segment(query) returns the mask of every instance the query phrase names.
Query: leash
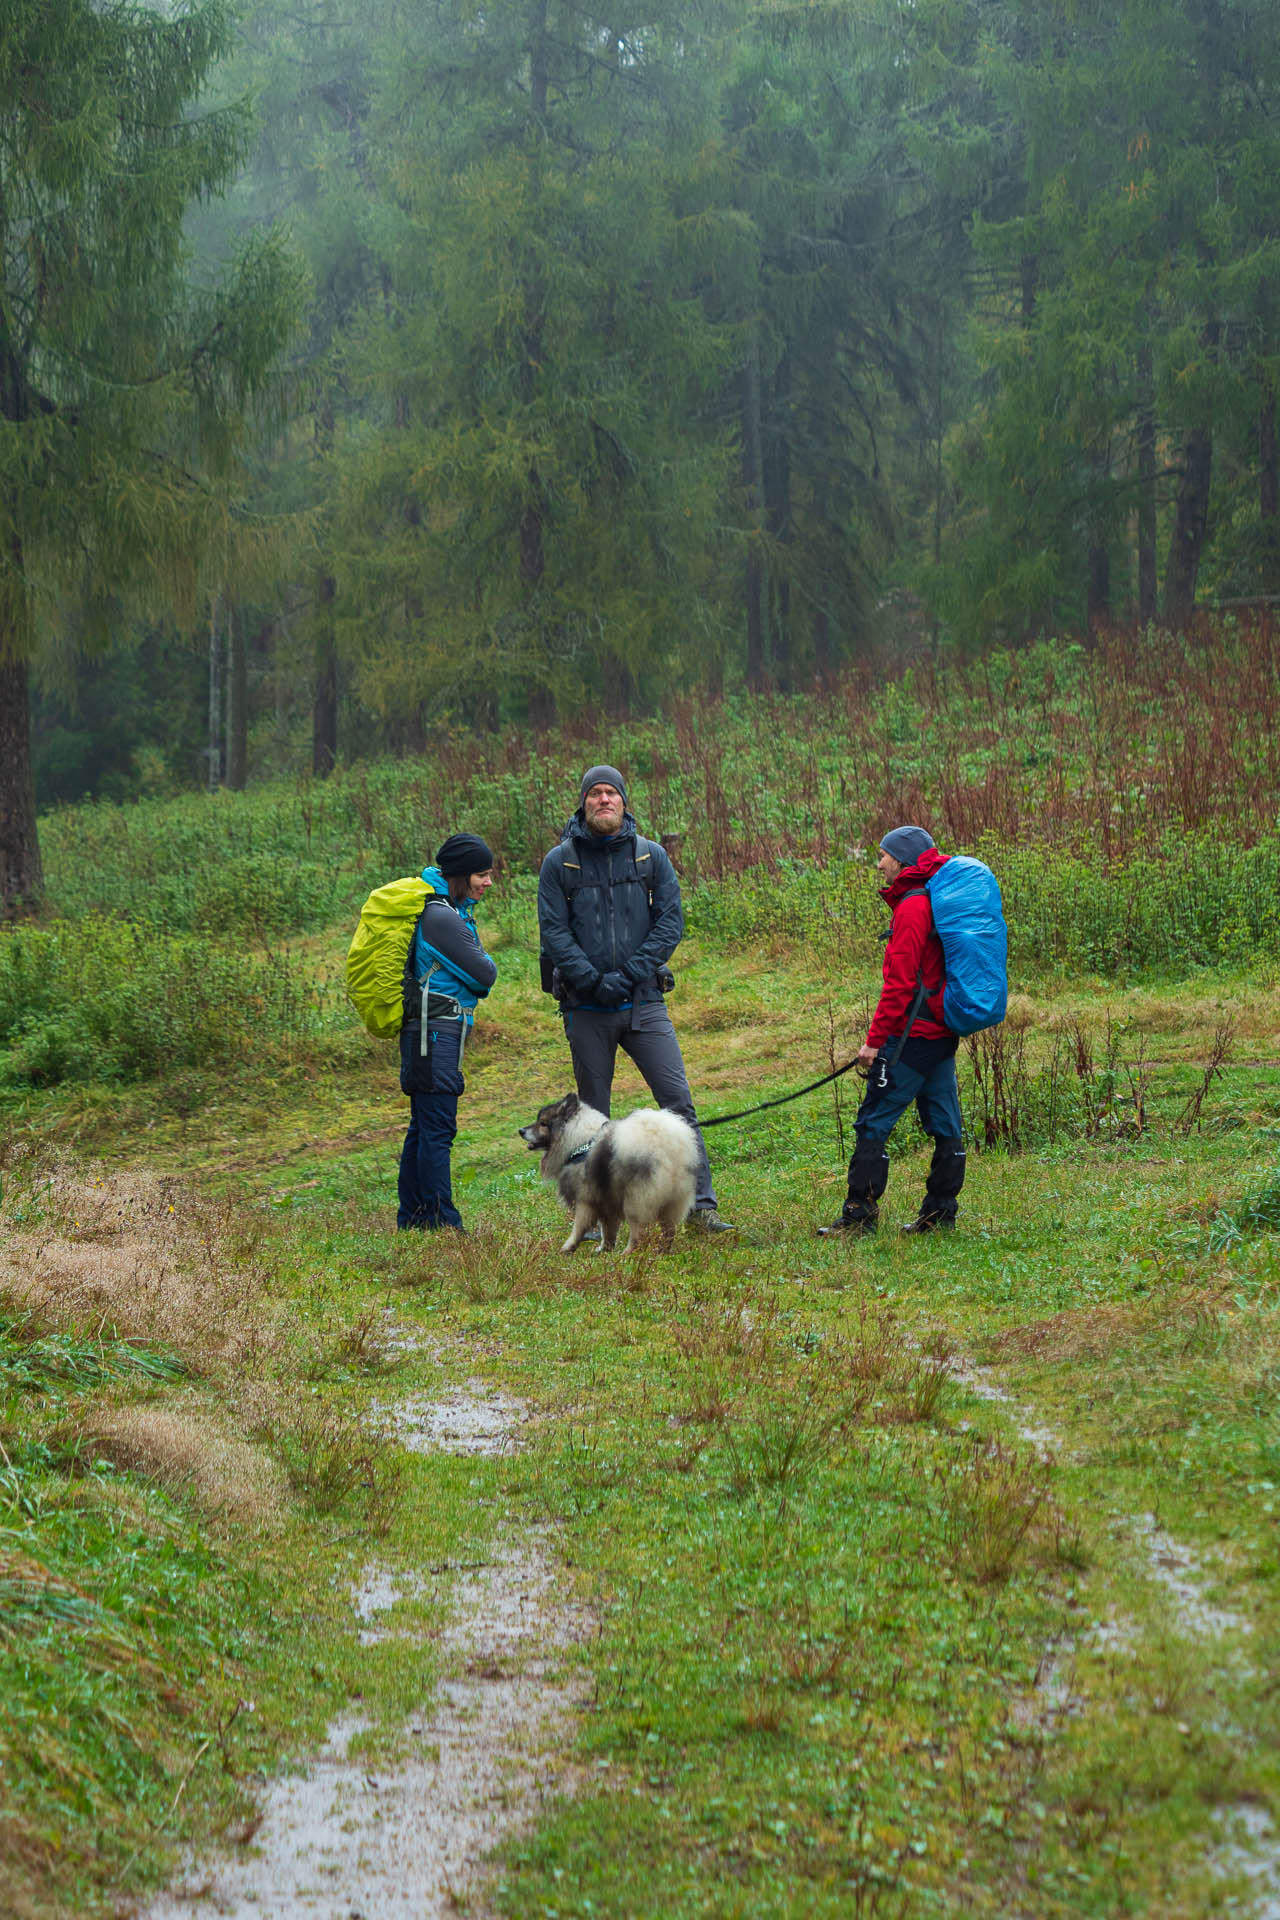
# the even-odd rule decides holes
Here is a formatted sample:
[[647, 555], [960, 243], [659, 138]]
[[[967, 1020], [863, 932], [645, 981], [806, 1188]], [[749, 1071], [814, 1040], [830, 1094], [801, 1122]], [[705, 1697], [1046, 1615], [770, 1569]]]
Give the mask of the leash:
[[[858, 1066], [856, 1057], [840, 1068], [788, 1094], [751, 1107], [711, 1118], [699, 1118], [697, 1123], [700, 1130], [742, 1119], [791, 1102], [836, 1080]], [[1280, 1067], [1280, 1058], [1272, 1059], [1255, 1059], [1227, 1063], [1221, 1071]], [[1197, 1071], [1205, 1071], [1209, 1063], [1179, 1060], [1147, 1060], [1142, 1063], [1130, 1061], [1129, 1065], [1190, 1067]], [[891, 1063], [896, 1065], [896, 1055], [901, 1053], [901, 1042]], [[1119, 1068], [1125, 1062], [1117, 1062]]]
[[795, 1100], [841, 1077], [857, 1066], [856, 1057], [837, 1070], [793, 1092], [746, 1109], [708, 1119], [699, 1117], [698, 1125], [701, 1130], [753, 1115]]

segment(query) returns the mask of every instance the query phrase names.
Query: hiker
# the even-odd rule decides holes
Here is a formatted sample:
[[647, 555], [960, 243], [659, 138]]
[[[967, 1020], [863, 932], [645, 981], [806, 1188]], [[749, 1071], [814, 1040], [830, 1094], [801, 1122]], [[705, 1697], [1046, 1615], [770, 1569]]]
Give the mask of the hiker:
[[475, 1005], [494, 986], [498, 968], [481, 946], [475, 923], [475, 908], [492, 883], [493, 854], [478, 835], [457, 832], [446, 839], [422, 876], [431, 889], [411, 941], [405, 975], [404, 1016], [401, 1032], [401, 1088], [410, 1098], [411, 1116], [400, 1159], [397, 1226], [402, 1229], [465, 1231], [451, 1192], [450, 1149], [457, 1130], [458, 1099], [464, 1089], [462, 1066], [467, 1031], [473, 1025]]
[[704, 1142], [698, 1124], [676, 1034], [663, 997], [675, 983], [668, 964], [684, 929], [678, 878], [663, 847], [637, 834], [622, 774], [610, 765], [595, 765], [583, 773], [579, 805], [560, 842], [545, 856], [539, 876], [538, 905], [544, 988], [560, 1002], [579, 1098], [608, 1116], [618, 1045], [632, 1058], [659, 1106], [684, 1118], [698, 1133], [699, 1159], [692, 1224], [708, 1232], [734, 1231], [719, 1213]]
[[918, 1216], [900, 1229], [907, 1234], [954, 1228], [966, 1164], [955, 1062], [959, 1036], [940, 1019], [945, 978], [944, 955], [924, 883], [948, 861], [925, 828], [905, 824], [884, 835], [876, 868], [885, 883], [880, 892], [893, 914], [883, 964], [883, 985], [874, 1017], [855, 1061], [869, 1072], [868, 1088], [855, 1118], [855, 1150], [849, 1165], [847, 1195], [840, 1217], [818, 1231], [824, 1235], [874, 1233], [890, 1167], [886, 1144], [894, 1126], [914, 1098], [925, 1132], [933, 1138], [933, 1155]]

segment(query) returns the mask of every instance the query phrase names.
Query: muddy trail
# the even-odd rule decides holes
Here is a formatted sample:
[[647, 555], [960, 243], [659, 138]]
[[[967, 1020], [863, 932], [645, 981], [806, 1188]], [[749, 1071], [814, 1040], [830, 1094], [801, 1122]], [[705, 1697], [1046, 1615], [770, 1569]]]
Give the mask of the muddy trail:
[[[262, 1920], [432, 1920], [464, 1910], [477, 1914], [489, 1855], [504, 1838], [534, 1818], [547, 1795], [573, 1790], [565, 1756], [573, 1746], [573, 1720], [582, 1703], [579, 1683], [565, 1676], [563, 1654], [591, 1630], [588, 1614], [566, 1602], [558, 1577], [555, 1534], [540, 1528], [506, 1540], [483, 1562], [437, 1567], [409, 1576], [370, 1562], [352, 1594], [356, 1632], [365, 1645], [394, 1631], [383, 1618], [404, 1595], [441, 1589], [452, 1618], [437, 1646], [444, 1669], [440, 1684], [403, 1728], [404, 1759], [378, 1767], [348, 1751], [366, 1723], [350, 1712], [332, 1722], [323, 1746], [299, 1771], [273, 1781], [265, 1790], [251, 1837], [231, 1854], [188, 1861], [168, 1892], [139, 1912], [139, 1920], [186, 1920], [198, 1914]], [[512, 1451], [525, 1408], [471, 1381], [436, 1398], [417, 1397], [389, 1410], [408, 1449], [480, 1455]]]

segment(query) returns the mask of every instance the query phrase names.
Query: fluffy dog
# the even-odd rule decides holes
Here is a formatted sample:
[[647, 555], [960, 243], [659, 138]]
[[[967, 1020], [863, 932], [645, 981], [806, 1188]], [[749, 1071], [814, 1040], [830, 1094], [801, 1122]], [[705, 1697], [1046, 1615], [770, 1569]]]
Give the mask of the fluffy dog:
[[693, 1206], [698, 1160], [698, 1139], [689, 1124], [670, 1112], [642, 1108], [614, 1122], [572, 1093], [540, 1110], [534, 1122], [518, 1130], [528, 1147], [542, 1152], [541, 1171], [545, 1179], [556, 1182], [561, 1199], [573, 1214], [572, 1228], [561, 1251], [571, 1254], [594, 1225], [600, 1226], [603, 1251], [613, 1250], [622, 1220], [627, 1220], [629, 1249], [651, 1228], [658, 1227], [664, 1251], [671, 1249], [676, 1229]]

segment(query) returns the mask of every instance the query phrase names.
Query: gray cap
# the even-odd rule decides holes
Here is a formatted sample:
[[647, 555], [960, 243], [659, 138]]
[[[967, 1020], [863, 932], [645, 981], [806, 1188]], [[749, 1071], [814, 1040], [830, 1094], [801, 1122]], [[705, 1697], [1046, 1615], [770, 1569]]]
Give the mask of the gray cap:
[[584, 773], [580, 786], [580, 800], [584, 799], [588, 791], [596, 784], [607, 784], [616, 788], [625, 802], [627, 795], [626, 784], [620, 772], [612, 766], [602, 764], [591, 767]]
[[924, 829], [915, 825], [902, 825], [888, 832], [879, 843], [880, 849], [888, 854], [904, 868], [912, 866], [926, 850], [934, 848], [935, 843], [931, 835]]

